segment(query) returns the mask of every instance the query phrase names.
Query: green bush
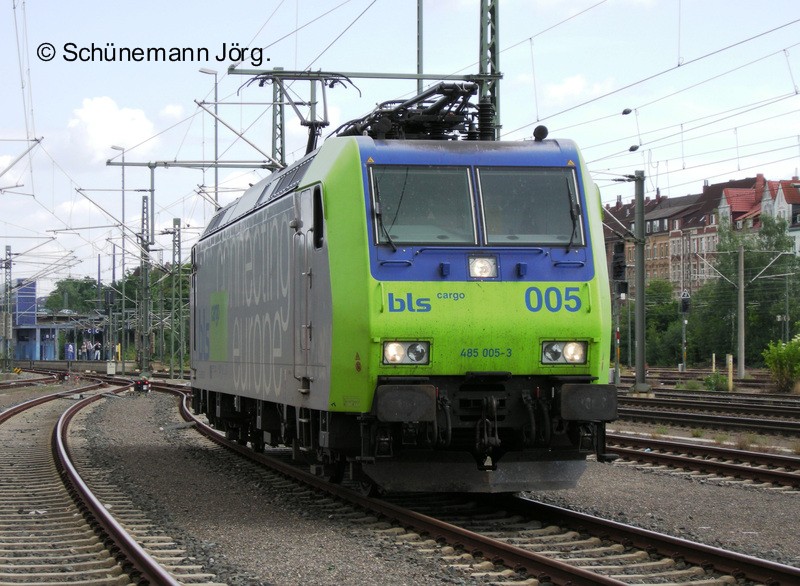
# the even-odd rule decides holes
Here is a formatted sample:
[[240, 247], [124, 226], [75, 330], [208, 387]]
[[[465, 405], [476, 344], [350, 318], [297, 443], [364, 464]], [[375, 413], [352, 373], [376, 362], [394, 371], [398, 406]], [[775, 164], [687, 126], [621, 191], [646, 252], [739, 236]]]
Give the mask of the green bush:
[[719, 371], [716, 371], [704, 379], [704, 385], [707, 390], [719, 392], [727, 391], [728, 385], [727, 377]]
[[778, 392], [787, 393], [791, 392], [795, 384], [800, 378], [800, 335], [788, 343], [778, 342], [770, 342], [767, 348], [762, 354], [766, 364], [776, 385]]
[[691, 391], [699, 391], [704, 388], [703, 384], [699, 380], [690, 379], [676, 385], [676, 388], [680, 388], [684, 390]]

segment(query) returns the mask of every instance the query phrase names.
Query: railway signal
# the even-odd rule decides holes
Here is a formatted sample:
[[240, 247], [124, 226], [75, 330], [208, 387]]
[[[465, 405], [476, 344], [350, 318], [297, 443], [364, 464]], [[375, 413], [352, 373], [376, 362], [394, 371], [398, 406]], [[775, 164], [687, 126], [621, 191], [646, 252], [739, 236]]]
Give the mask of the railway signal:
[[689, 292], [686, 290], [684, 290], [681, 295], [681, 300], [680, 298], [681, 306], [681, 313], [684, 314], [688, 313], [690, 308], [690, 302], [691, 300]]

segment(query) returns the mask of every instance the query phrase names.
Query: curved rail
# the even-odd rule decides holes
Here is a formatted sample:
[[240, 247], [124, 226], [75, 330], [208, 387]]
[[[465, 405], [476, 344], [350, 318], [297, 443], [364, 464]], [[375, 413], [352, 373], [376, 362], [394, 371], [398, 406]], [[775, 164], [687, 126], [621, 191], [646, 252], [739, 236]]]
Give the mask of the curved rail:
[[[207, 426], [190, 413], [187, 403], [188, 391], [157, 383], [153, 387], [183, 396], [180, 404], [182, 416], [212, 440], [251, 459], [265, 464], [287, 476], [298, 479], [304, 483], [393, 519], [402, 525], [415, 527], [439, 541], [443, 540], [472, 552], [479, 552], [483, 557], [518, 570], [525, 569], [531, 576], [563, 583], [621, 584], [625, 582], [570, 565], [436, 519], [392, 504], [386, 501], [367, 497], [345, 487], [331, 484], [320, 478], [286, 463], [252, 451], [245, 447], [224, 439], [219, 432]], [[705, 568], [709, 567], [739, 577], [770, 583], [798, 583], [800, 579], [799, 569], [632, 527], [550, 507], [561, 524], [564, 518], [574, 517], [576, 525], [584, 528], [594, 527], [597, 534], [612, 536], [616, 540], [650, 551], [657, 551], [663, 555], [680, 558]], [[495, 496], [502, 506], [509, 508], [513, 505]]]
[[[104, 397], [104, 394], [96, 394], [85, 398], [74, 404], [62, 413], [53, 429], [52, 436], [52, 452], [56, 467], [67, 490], [74, 500], [77, 507], [96, 529], [100, 527], [105, 537], [111, 544], [106, 543], [107, 548], [120, 552], [136, 574], [140, 576], [149, 583], [170, 586], [176, 586], [180, 584], [129, 535], [91, 491], [73, 464], [67, 440], [69, 423], [79, 411], [94, 402]], [[0, 413], [0, 424], [17, 415], [32, 408], [57, 399], [76, 395], [105, 386], [105, 382], [94, 382], [87, 385], [38, 397], [13, 406]], [[128, 389], [132, 384], [126, 381], [122, 387], [112, 392], [116, 394]]]
[[[68, 408], [59, 419], [53, 432], [54, 453], [59, 467], [85, 507], [140, 575], [150, 583], [168, 586], [179, 586], [178, 582], [134, 540], [107, 510], [91, 491], [73, 465], [67, 444], [67, 435], [68, 425], [76, 413], [98, 399], [102, 398], [101, 394], [84, 399]], [[123, 387], [114, 392], [118, 393], [127, 388]]]
[[34, 406], [48, 402], [52, 400], [77, 394], [86, 391], [102, 387], [104, 383], [93, 383], [91, 384], [66, 391], [61, 391], [47, 395], [41, 396], [10, 407], [0, 412], [0, 424], [12, 417]]
[[388, 502], [362, 495], [346, 487], [334, 484], [287, 463], [253, 451], [236, 443], [228, 441], [212, 428], [204, 424], [191, 413], [187, 405], [187, 394], [159, 383], [154, 383], [154, 388], [183, 396], [180, 409], [184, 420], [193, 422], [198, 431], [216, 443], [272, 468], [289, 477], [364, 508], [396, 520], [401, 524], [415, 527], [437, 540], [443, 540], [472, 552], [480, 552], [484, 557], [518, 570], [523, 569], [532, 575], [562, 583], [589, 583], [607, 586], [623, 586], [624, 582], [588, 571], [461, 528]]
[[4, 389], [28, 386], [52, 381], [56, 379], [55, 375], [48, 375], [43, 377], [37, 378], [14, 380], [8, 380], [0, 382], [0, 390]]

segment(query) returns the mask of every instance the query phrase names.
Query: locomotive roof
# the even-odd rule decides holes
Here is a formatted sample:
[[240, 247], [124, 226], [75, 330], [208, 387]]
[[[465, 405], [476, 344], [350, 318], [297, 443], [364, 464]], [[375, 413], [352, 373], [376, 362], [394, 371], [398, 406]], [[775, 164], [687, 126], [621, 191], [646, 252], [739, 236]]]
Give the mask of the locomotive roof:
[[[578, 154], [576, 145], [572, 140], [554, 139], [542, 141], [449, 141], [427, 140], [400, 141], [396, 140], [373, 140], [368, 137], [357, 137], [362, 152], [376, 151], [390, 158], [396, 157], [404, 162], [414, 164], [432, 164], [509, 165], [531, 165], [531, 156], [535, 154], [537, 166], [547, 166], [562, 167], [572, 161], [574, 165], [578, 164]], [[469, 157], [469, 162], [457, 160], [459, 156]], [[391, 162], [389, 158], [381, 162]]]
[[201, 235], [200, 240], [258, 208], [291, 192], [299, 185], [317, 153], [332, 141], [356, 140], [364, 158], [371, 156], [375, 163], [386, 164], [401, 162], [411, 164], [468, 164], [458, 160], [460, 156], [468, 157], [470, 165], [506, 165], [510, 166], [530, 164], [532, 154], [536, 154], [536, 165], [562, 167], [568, 165], [577, 166], [579, 155], [574, 141], [561, 139], [550, 139], [542, 141], [454, 141], [432, 140], [375, 140], [367, 136], [330, 138], [319, 148], [286, 168], [274, 173], [250, 187], [240, 197], [217, 212]]

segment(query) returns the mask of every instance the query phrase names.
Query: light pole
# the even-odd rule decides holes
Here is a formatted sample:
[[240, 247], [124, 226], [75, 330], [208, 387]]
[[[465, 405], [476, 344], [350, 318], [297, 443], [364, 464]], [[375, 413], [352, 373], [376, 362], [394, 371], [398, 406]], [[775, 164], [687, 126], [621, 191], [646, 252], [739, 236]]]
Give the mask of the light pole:
[[122, 222], [122, 246], [121, 263], [122, 285], [121, 291], [122, 297], [122, 325], [121, 330], [122, 334], [121, 349], [121, 374], [125, 375], [126, 339], [127, 338], [125, 313], [126, 307], [126, 294], [125, 289], [126, 277], [125, 268], [126, 246], [125, 244], [126, 240], [125, 229], [126, 225], [125, 216], [125, 148], [120, 146], [112, 145], [110, 148], [114, 150], [121, 151], [121, 178]]
[[215, 164], [214, 173], [214, 192], [215, 212], [219, 210], [218, 187], [218, 110], [218, 71], [206, 68], [200, 68], [199, 72], [214, 76], [214, 113], [215, 117], [214, 126], [214, 160]]

